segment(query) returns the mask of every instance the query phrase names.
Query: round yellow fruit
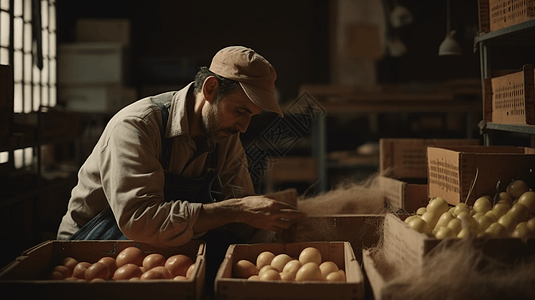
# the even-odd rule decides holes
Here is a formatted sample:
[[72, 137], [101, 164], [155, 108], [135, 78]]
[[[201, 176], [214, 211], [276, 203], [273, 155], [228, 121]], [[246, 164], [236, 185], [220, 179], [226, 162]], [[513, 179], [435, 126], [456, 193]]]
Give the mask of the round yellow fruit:
[[326, 278], [325, 277], [326, 281], [333, 282], [345, 282], [346, 280], [345, 271], [343, 270], [338, 270], [338, 271], [328, 274]]
[[456, 236], [452, 229], [446, 226], [441, 226], [437, 231], [435, 235], [436, 238], [439, 239], [452, 238]]
[[524, 193], [528, 191], [529, 191], [529, 186], [522, 180], [515, 180], [508, 184], [506, 188], [506, 192], [514, 199], [518, 198]]
[[436, 212], [438, 216], [443, 215], [441, 214], [449, 210], [449, 206], [445, 199], [441, 197], [436, 197], [432, 199], [431, 199], [429, 203], [426, 208], [427, 208], [426, 212], [432, 211]]
[[465, 212], [461, 212], [457, 218], [461, 220], [462, 227], [467, 229], [473, 232], [476, 232], [478, 229], [479, 225], [478, 223], [469, 213]]
[[506, 192], [500, 192], [497, 199], [499, 203], [499, 201], [506, 202], [510, 205], [512, 205], [513, 199], [510, 194], [509, 194]]
[[295, 278], [296, 281], [322, 281], [323, 279], [321, 272], [321, 271], [318, 264], [314, 262], [310, 262], [303, 264], [303, 265], [297, 272]]
[[470, 234], [470, 230], [469, 232], [468, 228], [462, 228], [458, 234], [457, 233], [457, 238], [461, 239], [469, 236]]
[[436, 211], [426, 211], [421, 217], [421, 219], [425, 221], [428, 225], [429, 230], [430, 230], [434, 229], [441, 215]]
[[513, 205], [509, 211], [506, 213], [511, 215], [513, 219], [514, 219], [518, 222], [524, 222], [528, 220], [530, 215], [529, 211], [527, 207], [520, 203], [516, 203], [518, 204]]
[[525, 206], [528, 210], [530, 215], [535, 215], [535, 192], [531, 191], [528, 191], [524, 193], [518, 198], [518, 203], [519, 203]]
[[412, 219], [408, 224], [410, 227], [419, 232], [424, 233], [429, 233], [430, 231], [427, 222], [422, 219], [418, 217], [419, 218]]
[[481, 212], [481, 213], [485, 213], [492, 209], [492, 198], [489, 196], [483, 196], [475, 200], [472, 210], [476, 212], [476, 213]]
[[456, 205], [453, 213], [456, 217], [457, 216], [462, 212], [466, 212], [468, 213], [470, 212], [470, 208], [466, 203], [462, 203], [462, 202]]
[[295, 275], [299, 269], [302, 265], [300, 261], [296, 259], [293, 259], [285, 265], [282, 272], [284, 273], [288, 273], [292, 275], [295, 279]]
[[526, 223], [527, 227], [534, 233], [535, 233], [535, 216], [533, 217], [531, 217]]
[[264, 251], [258, 255], [256, 261], [256, 265], [259, 270], [265, 266], [271, 264], [271, 262], [275, 256], [276, 255], [269, 251]]
[[323, 278], [326, 279], [326, 278], [330, 273], [335, 272], [339, 270], [338, 266], [333, 262], [331, 261], [326, 261], [319, 265], [319, 266]]
[[496, 223], [492, 223], [484, 232], [485, 236], [494, 237], [505, 237], [509, 234], [507, 234], [507, 229], [499, 223], [495, 222]]
[[412, 216], [408, 216], [405, 220], [405, 223], [408, 224], [412, 219], [417, 218], [419, 217], [416, 215], [410, 215]]
[[448, 227], [453, 231], [455, 235], [459, 234], [462, 228], [462, 223], [460, 219], [456, 218], [455, 218], [451, 220], [450, 221], [447, 226]]
[[496, 222], [498, 220], [498, 216], [491, 210], [487, 212], [486, 211], [485, 215], [490, 218], [493, 222]]
[[307, 247], [301, 251], [298, 260], [302, 263], [300, 264], [304, 265], [309, 262], [313, 262], [317, 264], [317, 265], [321, 264], [322, 260], [322, 258], [321, 254], [319, 250], [313, 247]]
[[513, 231], [518, 223], [518, 221], [510, 214], [506, 214], [499, 218], [500, 219], [496, 222], [506, 228], [507, 232], [509, 233]]
[[494, 221], [489, 217], [485, 215], [482, 216], [476, 219], [479, 225], [478, 228], [478, 232], [480, 233], [485, 231]]
[[505, 203], [501, 202], [502, 203], [498, 203], [493, 207], [492, 211], [496, 216], [498, 219], [502, 216], [506, 214], [509, 211], [510, 207], [511, 206]]
[[416, 215], [420, 216], [424, 214], [427, 210], [427, 208], [425, 207], [421, 207], [417, 209], [416, 214]]
[[288, 255], [283, 253], [278, 255], [277, 255], [273, 258], [271, 262], [271, 266], [272, 266], [278, 270], [280, 272], [282, 272], [286, 264], [292, 260], [292, 258]]
[[520, 238], [524, 239], [525, 238], [526, 238], [532, 234], [532, 232], [527, 226], [527, 222], [520, 222], [515, 228], [511, 234], [511, 237]]
[[435, 230], [437, 230], [441, 227], [443, 226], [447, 226], [451, 220], [455, 218], [453, 214], [451, 212], [447, 211], [448, 212], [444, 212], [440, 217], [436, 225], [435, 226]]

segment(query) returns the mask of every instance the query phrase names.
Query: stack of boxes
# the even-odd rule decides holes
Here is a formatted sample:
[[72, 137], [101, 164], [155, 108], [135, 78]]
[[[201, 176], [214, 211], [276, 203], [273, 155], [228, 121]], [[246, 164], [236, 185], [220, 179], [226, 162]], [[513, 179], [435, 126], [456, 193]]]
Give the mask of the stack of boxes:
[[109, 20], [79, 19], [76, 25], [76, 36], [77, 42], [73, 43], [60, 44], [58, 48], [58, 99], [60, 103], [65, 103], [69, 110], [87, 113], [115, 113], [123, 107], [136, 100], [137, 96], [136, 89], [129, 86], [129, 70], [130, 24], [129, 20], [117, 19]]

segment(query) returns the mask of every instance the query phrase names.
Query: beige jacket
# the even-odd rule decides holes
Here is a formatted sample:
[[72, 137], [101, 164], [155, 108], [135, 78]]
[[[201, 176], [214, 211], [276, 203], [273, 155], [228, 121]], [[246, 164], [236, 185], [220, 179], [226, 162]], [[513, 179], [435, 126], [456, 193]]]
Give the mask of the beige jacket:
[[[159, 159], [162, 152], [160, 131], [161, 123], [160, 109], [147, 97], [136, 102], [119, 111], [108, 123], [92, 152], [80, 169], [77, 184], [72, 191], [66, 214], [63, 218], [58, 231], [58, 239], [66, 239], [106, 207], [110, 205], [120, 228], [124, 235], [130, 239], [158, 246], [177, 246], [188, 242], [193, 236], [193, 227], [198, 217], [202, 204], [178, 200], [165, 203], [163, 193], [164, 175]], [[169, 118], [166, 130], [166, 137], [173, 137], [173, 152], [169, 169], [170, 173], [180, 174], [189, 158], [196, 152], [196, 145], [189, 135], [186, 107], [186, 94], [194, 89], [191, 83], [174, 95], [169, 112]], [[232, 189], [224, 190], [227, 195], [238, 197], [254, 194], [254, 189], [247, 167], [246, 155], [239, 138], [239, 134], [235, 134], [219, 146], [217, 171], [221, 175], [233, 180], [223, 182]], [[206, 152], [192, 162], [181, 175], [197, 179], [201, 174], [207, 156]]]

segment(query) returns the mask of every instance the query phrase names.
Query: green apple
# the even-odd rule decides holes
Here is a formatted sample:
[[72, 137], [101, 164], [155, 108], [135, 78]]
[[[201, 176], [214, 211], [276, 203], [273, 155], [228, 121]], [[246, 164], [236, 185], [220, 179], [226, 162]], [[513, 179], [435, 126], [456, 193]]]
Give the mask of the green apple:
[[518, 198], [524, 193], [528, 191], [529, 191], [529, 186], [522, 180], [515, 180], [508, 184], [507, 188], [506, 186], [506, 191], [513, 199]]
[[530, 215], [535, 215], [535, 192], [531, 191], [528, 191], [524, 193], [518, 198], [518, 202], [526, 207], [527, 207]]
[[436, 238], [439, 239], [451, 238], [456, 237], [456, 236], [453, 231], [449, 227], [445, 226], [441, 226], [437, 231], [435, 235]]
[[513, 199], [510, 194], [509, 194], [506, 192], [500, 192], [498, 195], [498, 202], [503, 201], [507, 202], [510, 205], [512, 205]]
[[485, 215], [489, 217], [493, 222], [496, 222], [498, 220], [498, 216], [491, 210], [485, 213]]
[[456, 217], [457, 216], [461, 213], [464, 212], [470, 213], [470, 207], [465, 203], [461, 202], [456, 205], [453, 213]]
[[499, 223], [495, 222], [496, 223], [492, 223], [485, 231], [485, 236], [494, 237], [505, 237], [509, 234], [507, 234], [507, 229]]
[[460, 219], [456, 218], [450, 220], [447, 226], [448, 227], [457, 235], [461, 231], [462, 227], [462, 223]]
[[421, 207], [417, 209], [416, 214], [416, 215], [421, 216], [427, 211], [427, 208], [425, 207]]
[[468, 228], [462, 228], [458, 234], [457, 233], [457, 238], [461, 239], [469, 236], [470, 234], [470, 230], [469, 232]]
[[479, 224], [478, 229], [478, 233], [484, 232], [494, 221], [489, 217], [485, 215], [480, 216], [482, 217], [476, 218], [476, 220]]
[[518, 223], [518, 222], [514, 217], [512, 214], [507, 213], [499, 218], [497, 222], [497, 223], [502, 225], [506, 229], [508, 233], [511, 233], [515, 228]]
[[515, 219], [518, 223], [523, 222], [528, 220], [530, 215], [529, 211], [527, 207], [520, 203], [516, 203], [518, 204], [513, 205], [509, 211], [506, 213], [511, 215], [513, 219]]
[[486, 215], [484, 214], [486, 213], [480, 212], [478, 212], [474, 214], [471, 214], [473, 218], [477, 220], [479, 218]]
[[483, 196], [475, 200], [472, 210], [473, 209], [477, 214], [478, 212], [485, 213], [492, 209], [492, 198], [489, 196]]
[[461, 212], [457, 218], [461, 220], [462, 227], [467, 229], [473, 232], [477, 232], [479, 225], [475, 219], [467, 212]]
[[451, 212], [447, 211], [440, 216], [440, 217], [434, 229], [437, 230], [441, 227], [443, 226], [447, 226], [450, 221], [451, 220], [455, 218]]
[[511, 237], [520, 238], [522, 239], [526, 238], [532, 234], [532, 231], [528, 228], [527, 223], [528, 222], [520, 222], [515, 228], [513, 232], [511, 233]]
[[430, 230], [434, 229], [441, 215], [436, 211], [431, 211], [427, 210], [421, 217], [421, 219], [425, 221], [428, 225]]
[[443, 213], [449, 210], [449, 205], [446, 201], [446, 200], [441, 197], [436, 197], [432, 199], [431, 199], [428, 205], [427, 206], [427, 212], [432, 211], [436, 212], [439, 217]]
[[419, 217], [416, 215], [410, 215], [412, 216], [408, 216], [405, 220], [405, 224], [406, 222], [407, 224], [413, 219]]
[[410, 227], [419, 232], [424, 233], [428, 233], [430, 232], [428, 224], [423, 220], [421, 218], [417, 217], [417, 218], [412, 219], [408, 224]]
[[534, 233], [535, 233], [535, 216], [533, 217], [531, 217], [526, 223], [527, 227]]
[[506, 214], [509, 210], [510, 209], [510, 205], [506, 203], [502, 202], [500, 202], [495, 204], [492, 210], [498, 219], [502, 216]]

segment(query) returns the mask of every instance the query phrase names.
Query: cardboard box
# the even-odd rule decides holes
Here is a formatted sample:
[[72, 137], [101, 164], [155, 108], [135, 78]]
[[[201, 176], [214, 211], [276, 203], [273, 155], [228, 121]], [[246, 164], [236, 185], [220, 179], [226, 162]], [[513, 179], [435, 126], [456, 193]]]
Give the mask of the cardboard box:
[[[385, 255], [385, 259], [391, 264], [396, 266], [401, 270], [412, 267], [421, 267], [425, 264], [428, 253], [441, 242], [450, 243], [454, 243], [460, 240], [454, 239], [439, 240], [426, 234], [421, 233], [411, 228], [403, 221], [394, 214], [389, 213], [385, 217], [383, 231], [383, 250]], [[474, 246], [482, 251], [487, 255], [505, 262], [513, 262], [523, 257], [527, 257], [535, 253], [530, 245], [518, 238], [482, 238], [473, 240]], [[533, 243], [532, 238], [528, 239], [529, 243]]]
[[402, 210], [409, 213], [413, 213], [419, 208], [427, 205], [429, 201], [428, 194], [428, 187], [427, 183], [411, 183], [393, 178], [382, 176], [378, 176], [379, 187], [384, 191], [385, 207], [390, 207], [394, 211]]
[[127, 67], [124, 48], [120, 43], [88, 42], [70, 43], [60, 44], [58, 48], [58, 65], [57, 78], [59, 87], [76, 85], [101, 84], [108, 84], [123, 85], [126, 81]]
[[[488, 1], [488, 5], [489, 21], [490, 31], [494, 31], [527, 21], [535, 18], [535, 2], [530, 0], [526, 1], [497, 0], [485, 0]], [[486, 10], [480, 8], [480, 13]]]
[[[204, 286], [205, 266], [205, 244], [199, 241], [192, 241], [184, 246], [160, 249], [131, 241], [61, 241], [53, 240], [44, 242], [28, 250], [0, 271], [0, 290], [2, 290], [2, 297], [6, 299], [22, 299], [41, 298], [45, 295], [54, 295], [54, 299], [185, 299], [201, 299], [202, 291]], [[59, 263], [63, 258], [70, 256], [80, 261], [94, 262], [105, 256], [115, 256], [128, 246], [137, 246], [146, 253], [160, 252], [167, 257], [171, 255], [180, 253], [185, 254], [194, 260], [196, 267], [193, 279], [185, 281], [168, 280], [122, 281], [109, 280], [102, 282], [72, 281], [62, 280], [47, 280], [47, 275], [53, 267]]]
[[126, 47], [130, 46], [131, 34], [131, 25], [129, 19], [87, 19], [78, 19], [76, 23], [76, 40], [79, 42], [117, 42]]
[[535, 110], [534, 65], [524, 65], [521, 71], [510, 74], [497, 77], [491, 79], [492, 91], [492, 122], [503, 124], [522, 124], [535, 125]]
[[472, 145], [479, 145], [479, 139], [416, 139], [411, 138], [385, 139], [383, 137], [380, 141], [380, 172], [387, 177], [404, 179], [409, 178], [427, 178], [427, 146], [449, 146]]
[[463, 201], [471, 206], [478, 197], [486, 195], [494, 196], [497, 192], [497, 184], [499, 191], [505, 191], [507, 185], [514, 180], [522, 179], [530, 186], [535, 186], [535, 174], [532, 169], [535, 164], [535, 149], [524, 147], [502, 146], [462, 146], [445, 148], [428, 147], [428, 162], [429, 171], [428, 194], [429, 198], [440, 196], [453, 206]]
[[[349, 242], [310, 242], [308, 243], [295, 243], [283, 244], [279, 243], [261, 244], [235, 244], [230, 246], [227, 252], [226, 257], [217, 273], [215, 285], [217, 299], [286, 299], [290, 300], [301, 299], [364, 299], [364, 277], [352, 248]], [[346, 274], [346, 282], [294, 282], [272, 281], [266, 282], [232, 278], [232, 264], [241, 259], [255, 261], [257, 256], [264, 251], [270, 251], [277, 254], [285, 253], [296, 258], [302, 250], [310, 246], [315, 247], [320, 251], [323, 261], [334, 261]]]
[[434, 146], [478, 145], [480, 140], [474, 139], [426, 139], [410, 138], [384, 139], [380, 139], [380, 168], [381, 176], [378, 177], [380, 187], [385, 193], [385, 207], [389, 206], [395, 211], [402, 209], [409, 213], [414, 211], [420, 207], [427, 205], [429, 199], [428, 195], [427, 176], [428, 169], [427, 162], [427, 147]]
[[98, 86], [76, 87], [62, 87], [58, 88], [58, 98], [60, 102], [66, 103], [67, 109], [78, 112], [99, 112], [114, 113], [137, 100], [137, 92], [135, 88], [127, 87], [119, 85], [100, 85]]

